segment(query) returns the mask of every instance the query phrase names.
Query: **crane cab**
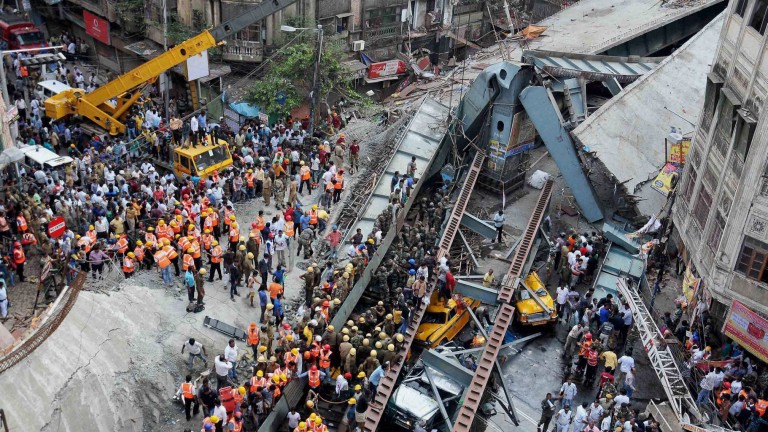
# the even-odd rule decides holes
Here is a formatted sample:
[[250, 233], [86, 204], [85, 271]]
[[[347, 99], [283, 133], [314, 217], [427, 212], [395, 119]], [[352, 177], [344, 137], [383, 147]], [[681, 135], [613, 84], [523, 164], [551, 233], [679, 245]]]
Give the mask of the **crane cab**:
[[175, 149], [173, 156], [173, 170], [177, 177], [182, 178], [189, 176], [203, 178], [207, 177], [215, 171], [220, 171], [233, 164], [232, 155], [225, 140], [218, 140], [218, 143], [212, 143], [210, 134], [205, 139], [202, 146], [193, 146], [185, 148], [181, 147]]

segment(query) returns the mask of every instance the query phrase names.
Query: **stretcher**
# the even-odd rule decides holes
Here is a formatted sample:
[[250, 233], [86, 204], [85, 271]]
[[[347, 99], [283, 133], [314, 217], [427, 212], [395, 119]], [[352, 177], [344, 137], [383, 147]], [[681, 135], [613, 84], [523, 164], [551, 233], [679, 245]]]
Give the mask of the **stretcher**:
[[220, 321], [212, 318], [207, 315], [204, 320], [204, 326], [218, 332], [240, 341], [245, 342], [247, 341], [247, 336], [246, 332], [241, 329]]

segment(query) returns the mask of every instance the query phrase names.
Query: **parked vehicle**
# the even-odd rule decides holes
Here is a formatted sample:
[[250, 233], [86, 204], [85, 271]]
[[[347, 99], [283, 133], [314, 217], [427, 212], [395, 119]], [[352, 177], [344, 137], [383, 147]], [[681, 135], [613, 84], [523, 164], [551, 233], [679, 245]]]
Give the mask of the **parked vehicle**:
[[442, 343], [453, 340], [454, 337], [459, 334], [471, 318], [466, 308], [475, 309], [480, 303], [480, 301], [456, 295], [452, 298], [443, 301], [439, 301], [439, 293], [433, 292], [424, 316], [415, 336], [415, 340], [431, 348], [436, 347]]
[[43, 32], [32, 23], [30, 19], [23, 15], [17, 14], [2, 14], [0, 17], [0, 38], [7, 46], [8, 50], [26, 49], [46, 47], [47, 45]]
[[524, 326], [536, 326], [556, 323], [558, 317], [554, 305], [554, 301], [536, 272], [531, 272], [515, 291], [514, 299], [515, 301], [515, 322]]

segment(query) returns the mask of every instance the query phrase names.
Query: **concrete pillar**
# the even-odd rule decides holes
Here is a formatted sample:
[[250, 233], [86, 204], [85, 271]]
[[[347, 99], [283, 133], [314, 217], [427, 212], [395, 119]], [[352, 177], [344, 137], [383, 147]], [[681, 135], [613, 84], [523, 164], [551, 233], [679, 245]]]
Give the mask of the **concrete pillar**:
[[269, 17], [268, 17], [264, 20], [266, 24], [266, 45], [270, 47], [273, 43], [273, 21], [271, 16]]

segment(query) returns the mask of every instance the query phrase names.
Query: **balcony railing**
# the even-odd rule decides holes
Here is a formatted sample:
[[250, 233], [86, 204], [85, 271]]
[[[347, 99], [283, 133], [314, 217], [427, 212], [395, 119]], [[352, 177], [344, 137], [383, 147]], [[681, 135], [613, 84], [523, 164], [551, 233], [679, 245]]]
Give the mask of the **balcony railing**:
[[372, 41], [379, 39], [394, 37], [400, 35], [400, 25], [388, 27], [384, 27], [368, 29], [365, 30], [365, 39]]
[[262, 61], [263, 55], [263, 47], [261, 43], [257, 41], [231, 40], [222, 46], [222, 59], [230, 61], [253, 62], [258, 62]]
[[458, 15], [475, 12], [478, 12], [482, 10], [482, 3], [471, 3], [469, 4], [459, 5], [455, 6], [454, 11], [454, 15]]

